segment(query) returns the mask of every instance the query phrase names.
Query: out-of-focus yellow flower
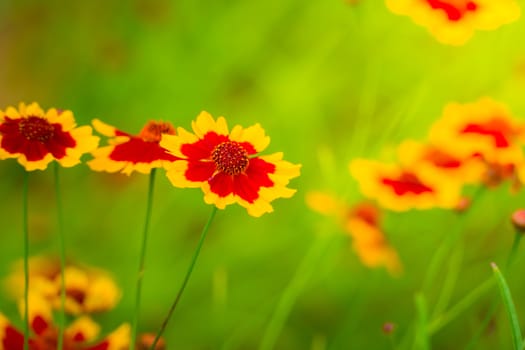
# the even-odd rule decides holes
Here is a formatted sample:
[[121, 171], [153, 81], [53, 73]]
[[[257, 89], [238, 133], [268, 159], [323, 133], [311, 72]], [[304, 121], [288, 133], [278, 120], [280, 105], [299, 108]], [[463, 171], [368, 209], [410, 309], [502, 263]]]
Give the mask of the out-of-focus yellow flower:
[[521, 10], [517, 1], [513, 0], [386, 0], [386, 4], [389, 9], [396, 14], [409, 16], [417, 24], [427, 28], [430, 33], [441, 43], [453, 45], [462, 45], [468, 41], [473, 35], [476, 30], [493, 30], [502, 25], [515, 21], [519, 18]]
[[[96, 341], [100, 332], [100, 327], [92, 320], [86, 316], [82, 316], [74, 321], [65, 329], [63, 341], [63, 350], [121, 350], [128, 349], [130, 337], [130, 328], [128, 324], [124, 324], [108, 335], [101, 340]], [[56, 350], [58, 341], [58, 330], [52, 319], [52, 310], [50, 304], [41, 294], [31, 291], [29, 295], [29, 323], [32, 333], [29, 340], [29, 348], [35, 350]], [[24, 334], [20, 331], [0, 312], [0, 350], [19, 350], [23, 349], [23, 344]], [[21, 306], [22, 312], [24, 303], [22, 301]]]
[[505, 105], [488, 98], [483, 98], [475, 102], [463, 104], [451, 103], [445, 106], [442, 117], [435, 122], [430, 131], [429, 138], [431, 143], [444, 150], [455, 157], [466, 158], [473, 156], [481, 156], [487, 163], [496, 164], [517, 164], [523, 162], [524, 158], [522, 149], [522, 145], [525, 140], [525, 123], [521, 120], [514, 118]]
[[394, 164], [387, 164], [372, 160], [356, 159], [350, 163], [350, 171], [353, 177], [358, 181], [361, 191], [366, 197], [377, 200], [380, 206], [395, 211], [404, 211], [412, 209], [430, 209], [435, 207], [446, 208], [453, 208], [460, 201], [461, 185], [458, 181], [448, 181], [432, 168], [424, 167], [407, 168]]
[[368, 203], [361, 203], [353, 207], [348, 206], [347, 204], [331, 195], [324, 192], [312, 191], [306, 195], [306, 203], [313, 210], [324, 215], [331, 216], [337, 219], [340, 223], [343, 229], [352, 239], [352, 247], [363, 264], [370, 268], [385, 267], [391, 275], [400, 275], [402, 268], [397, 252], [388, 242], [381, 228], [380, 215], [379, 209], [375, 206]]
[[[87, 268], [68, 264], [64, 271], [66, 295], [65, 311], [73, 315], [99, 312], [113, 308], [120, 298], [121, 292], [111, 277], [105, 272], [92, 268]], [[61, 306], [60, 298], [61, 282], [59, 260], [39, 256], [29, 259], [29, 267], [30, 291], [40, 295], [57, 311]], [[7, 289], [14, 298], [19, 299], [23, 297], [24, 285], [23, 267], [21, 262], [14, 265], [10, 274], [5, 281]]]

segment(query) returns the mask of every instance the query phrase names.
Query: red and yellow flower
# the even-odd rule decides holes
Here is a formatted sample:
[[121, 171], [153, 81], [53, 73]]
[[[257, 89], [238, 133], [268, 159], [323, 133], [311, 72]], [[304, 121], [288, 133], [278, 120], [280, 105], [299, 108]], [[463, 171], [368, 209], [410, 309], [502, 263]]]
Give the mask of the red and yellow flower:
[[473, 35], [476, 30], [493, 30], [502, 25], [515, 21], [519, 18], [521, 9], [517, 1], [513, 0], [386, 0], [386, 4], [389, 9], [396, 14], [409, 16], [417, 24], [426, 27], [431, 34], [439, 41], [445, 44], [456, 45], [462, 45], [468, 41]]
[[55, 160], [64, 167], [70, 167], [79, 163], [82, 155], [93, 150], [97, 147], [99, 138], [92, 135], [92, 130], [90, 126], [77, 127], [72, 112], [67, 110], [63, 111], [52, 108], [45, 113], [36, 102], [27, 106], [21, 102], [18, 109], [9, 106], [5, 112], [0, 111], [0, 159], [15, 158], [27, 171], [40, 170], [46, 169], [49, 163]]
[[[121, 292], [111, 277], [103, 271], [88, 267], [83, 267], [69, 263], [66, 267], [64, 272], [66, 293], [65, 306], [65, 312], [73, 315], [100, 312], [112, 309], [120, 299]], [[29, 287], [31, 292], [41, 297], [57, 311], [61, 308], [60, 294], [61, 286], [60, 265], [58, 259], [40, 256], [29, 259], [28, 263], [30, 283]], [[22, 300], [24, 291], [24, 278], [22, 261], [14, 265], [10, 274], [5, 281], [5, 286], [14, 299]]]
[[[101, 340], [97, 341], [100, 328], [95, 322], [88, 317], [84, 316], [77, 319], [65, 329], [63, 341], [63, 350], [123, 350], [129, 348], [130, 334], [130, 328], [128, 324], [124, 324], [108, 335]], [[56, 350], [58, 342], [58, 331], [57, 326], [53, 323], [51, 306], [40, 295], [32, 293], [29, 296], [29, 322], [31, 333], [29, 340], [29, 350]], [[24, 334], [15, 327], [4, 315], [0, 313], [0, 350], [24, 350]]]
[[457, 157], [464, 158], [478, 156], [488, 163], [494, 164], [517, 164], [522, 163], [524, 159], [522, 145], [525, 140], [525, 122], [514, 117], [505, 105], [488, 98], [483, 98], [476, 102], [463, 104], [455, 103], [448, 104], [444, 109], [442, 117], [432, 126], [429, 137], [431, 142], [447, 152]]
[[355, 206], [350, 207], [345, 203], [324, 192], [319, 192], [315, 191], [307, 194], [306, 199], [307, 204], [311, 209], [324, 215], [335, 217], [341, 224], [345, 232], [349, 234], [352, 239], [352, 247], [358, 256], [362, 264], [370, 268], [385, 267], [391, 275], [399, 275], [402, 270], [402, 266], [396, 250], [391, 246], [381, 228], [380, 212], [377, 207], [368, 203], [360, 203]]
[[382, 163], [377, 161], [362, 159], [356, 159], [350, 163], [350, 171], [352, 175], [358, 182], [362, 193], [367, 197], [375, 199], [382, 207], [396, 211], [403, 211], [411, 209], [429, 209], [434, 207], [447, 208], [454, 208], [460, 199], [461, 185], [458, 181], [444, 181], [439, 173], [430, 168], [422, 167], [406, 168], [400, 165]]
[[129, 175], [134, 171], [145, 174], [150, 173], [151, 169], [165, 167], [170, 163], [179, 158], [167, 153], [165, 149], [160, 146], [159, 143], [163, 134], [174, 135], [176, 130], [169, 122], [163, 122], [149, 121], [137, 136], [126, 133], [102, 122], [96, 119], [93, 123], [94, 128], [101, 134], [111, 138], [109, 141], [109, 146], [101, 147], [92, 152], [94, 159], [88, 162], [91, 169], [97, 171], [104, 171], [112, 173], [120, 171], [125, 174]]
[[173, 185], [177, 187], [201, 188], [204, 193], [204, 199], [206, 203], [214, 205], [220, 209], [224, 209], [228, 205], [237, 203], [246, 208], [250, 215], [258, 217], [265, 213], [274, 211], [270, 203], [275, 199], [291, 197], [296, 191], [286, 187], [292, 178], [299, 176], [300, 172], [300, 165], [296, 165], [283, 160], [283, 154], [279, 153], [263, 156], [257, 155], [268, 146], [270, 140], [258, 123], [246, 129], [238, 125], [229, 131], [225, 118], [220, 117], [215, 120], [208, 112], [202, 112], [192, 124], [193, 134], [182, 128], [178, 128], [177, 135], [163, 135], [160, 145], [180, 159], [168, 166], [167, 175]]

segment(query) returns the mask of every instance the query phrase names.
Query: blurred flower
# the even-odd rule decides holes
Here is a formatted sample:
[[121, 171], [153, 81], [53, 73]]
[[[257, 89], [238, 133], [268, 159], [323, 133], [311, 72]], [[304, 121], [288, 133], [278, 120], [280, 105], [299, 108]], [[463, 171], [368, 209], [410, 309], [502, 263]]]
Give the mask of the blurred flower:
[[403, 270], [397, 254], [394, 248], [390, 246], [380, 226], [380, 212], [377, 207], [368, 203], [361, 203], [353, 207], [348, 206], [347, 204], [324, 192], [312, 191], [307, 194], [306, 199], [307, 205], [313, 210], [324, 215], [335, 217], [341, 224], [345, 232], [349, 234], [352, 238], [352, 246], [362, 263], [369, 268], [386, 267], [390, 274], [397, 275]]
[[411, 140], [406, 140], [399, 145], [398, 150], [398, 158], [402, 166], [408, 169], [420, 168], [424, 173], [431, 172], [435, 172], [440, 176], [449, 180], [456, 181], [461, 184], [470, 183], [478, 183], [486, 169], [484, 162], [478, 157], [465, 157], [452, 154], [430, 143], [422, 143]]
[[508, 110], [506, 106], [489, 98], [484, 98], [472, 103], [463, 104], [455, 103], [450, 103], [444, 109], [442, 117], [434, 123], [430, 131], [430, 141], [450, 154], [460, 158], [479, 156], [489, 163], [502, 164], [515, 164], [523, 161], [522, 143], [525, 139], [525, 123], [514, 118]]
[[299, 176], [300, 172], [300, 166], [282, 160], [283, 154], [279, 152], [265, 156], [256, 155], [268, 146], [270, 139], [258, 123], [246, 129], [238, 125], [229, 132], [226, 121], [222, 116], [215, 121], [212, 116], [206, 112], [202, 112], [192, 124], [194, 135], [182, 128], [178, 128], [177, 135], [163, 135], [160, 145], [169, 151], [173, 155], [182, 159], [170, 164], [166, 174], [175, 187], [186, 187], [201, 188], [204, 193], [204, 199], [206, 203], [213, 204], [220, 209], [224, 209], [228, 205], [237, 203], [246, 208], [250, 215], [258, 217], [265, 213], [274, 211], [270, 202], [277, 198], [290, 198], [296, 191], [286, 187], [292, 178]]
[[[123, 324], [113, 332], [99, 341], [95, 342], [100, 331], [100, 327], [88, 317], [84, 316], [77, 319], [66, 328], [64, 333], [63, 346], [63, 350], [123, 350], [129, 347], [130, 332], [129, 325]], [[48, 303], [40, 295], [32, 293], [29, 297], [29, 314], [30, 326], [32, 333], [29, 340], [29, 349], [34, 350], [56, 350], [58, 341], [58, 328], [53, 324], [52, 315], [52, 311]], [[4, 315], [0, 313], [0, 349], [5, 350], [23, 350], [24, 337], [23, 332], [19, 331]]]
[[40, 170], [46, 169], [49, 163], [55, 160], [65, 167], [70, 167], [80, 163], [80, 159], [83, 154], [91, 151], [97, 147], [99, 138], [92, 135], [92, 129], [88, 126], [77, 127], [71, 110], [61, 111], [54, 108], [44, 112], [36, 102], [27, 106], [21, 102], [18, 109], [9, 106], [5, 112], [0, 111], [0, 159], [15, 158], [27, 171]]
[[93, 123], [94, 128], [100, 133], [111, 138], [109, 141], [110, 146], [100, 147], [92, 152], [94, 159], [89, 161], [88, 164], [92, 170], [98, 171], [115, 172], [120, 171], [128, 175], [135, 171], [145, 174], [150, 173], [151, 169], [155, 168], [166, 167], [167, 164], [178, 159], [178, 158], [167, 153], [165, 149], [160, 146], [159, 143], [163, 134], [175, 135], [175, 130], [171, 123], [150, 121], [144, 126], [140, 133], [136, 136], [126, 133], [95, 119]]
[[460, 199], [461, 185], [456, 181], [448, 181], [432, 168], [407, 168], [393, 164], [386, 164], [371, 160], [361, 159], [351, 161], [350, 168], [351, 175], [358, 181], [362, 193], [367, 197], [376, 199], [381, 207], [396, 211], [403, 211], [411, 209], [429, 209], [434, 207], [449, 208], [455, 207]]
[[515, 21], [519, 18], [521, 9], [518, 3], [514, 0], [386, 0], [386, 4], [389, 9], [396, 14], [409, 16], [417, 24], [426, 27], [431, 34], [441, 43], [453, 45], [462, 45], [468, 41], [473, 35], [476, 30], [493, 30], [502, 25]]
[[[65, 308], [66, 313], [75, 314], [94, 313], [112, 309], [120, 298], [120, 291], [111, 277], [102, 271], [91, 268], [84, 268], [71, 264], [67, 264], [64, 272], [66, 293]], [[29, 266], [30, 291], [41, 296], [55, 309], [59, 310], [61, 306], [60, 298], [61, 284], [59, 260], [46, 257], [38, 256], [29, 259]], [[15, 299], [22, 299], [24, 290], [24, 278], [22, 261], [14, 265], [10, 274], [5, 280], [5, 284], [8, 290]]]

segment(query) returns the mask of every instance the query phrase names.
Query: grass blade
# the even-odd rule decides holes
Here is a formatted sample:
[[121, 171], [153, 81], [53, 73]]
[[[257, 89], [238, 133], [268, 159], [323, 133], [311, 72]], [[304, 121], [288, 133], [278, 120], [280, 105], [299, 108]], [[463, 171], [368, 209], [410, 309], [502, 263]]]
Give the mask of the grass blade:
[[503, 275], [495, 263], [491, 263], [491, 266], [494, 272], [496, 278], [506, 311], [510, 321], [511, 326], [514, 349], [517, 350], [521, 350], [523, 346], [522, 343], [522, 337], [518, 318], [514, 303], [509, 289], [505, 279]]

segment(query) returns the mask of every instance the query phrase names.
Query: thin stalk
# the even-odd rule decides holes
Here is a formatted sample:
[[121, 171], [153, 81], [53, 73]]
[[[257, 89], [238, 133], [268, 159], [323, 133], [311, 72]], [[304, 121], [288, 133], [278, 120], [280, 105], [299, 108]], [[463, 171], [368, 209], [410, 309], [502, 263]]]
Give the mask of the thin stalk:
[[24, 350], [29, 350], [29, 239], [28, 216], [28, 200], [29, 174], [26, 170], [24, 173], [23, 188], [23, 224], [24, 258], [24, 344], [23, 346]]
[[147, 250], [148, 235], [151, 215], [154, 190], [155, 177], [156, 169], [154, 168], [150, 171], [149, 183], [147, 201], [145, 221], [140, 251], [139, 264], [137, 278], [135, 301], [135, 306], [132, 324], [132, 327], [130, 343], [130, 350], [134, 350], [138, 331], [138, 325], [140, 310], [142, 287], [142, 282], [144, 274], [146, 250]]
[[60, 296], [59, 331], [57, 349], [62, 350], [63, 348], [63, 342], [66, 319], [65, 312], [66, 287], [65, 282], [65, 267], [66, 263], [65, 244], [65, 237], [63, 227], [63, 216], [60, 186], [59, 164], [54, 161], [54, 180], [56, 201], [59, 245], [60, 265], [60, 282], [61, 280]]
[[181, 297], [189, 280], [203, 244], [209, 230], [209, 228], [214, 218], [218, 208], [214, 205], [209, 218], [203, 229], [196, 249], [193, 255], [191, 262], [189, 266], [182, 284], [169, 310], [167, 315], [162, 324], [149, 350], [154, 350], [160, 338], [164, 332]]

